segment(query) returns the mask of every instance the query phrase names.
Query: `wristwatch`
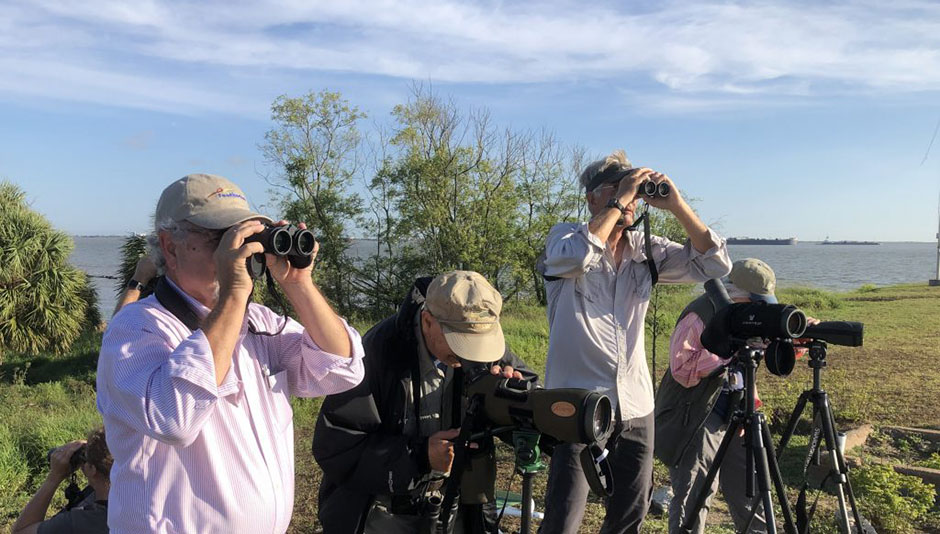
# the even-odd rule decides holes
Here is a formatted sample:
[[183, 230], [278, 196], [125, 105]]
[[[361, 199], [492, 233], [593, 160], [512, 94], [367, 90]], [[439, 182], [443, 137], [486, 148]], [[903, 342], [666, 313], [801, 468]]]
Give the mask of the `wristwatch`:
[[618, 198], [610, 198], [605, 207], [608, 208], [615, 208], [620, 211], [622, 215], [626, 215], [627, 208], [619, 202]]
[[128, 281], [127, 288], [128, 289], [135, 289], [142, 292], [145, 288], [145, 284], [143, 284], [136, 280], [132, 279]]

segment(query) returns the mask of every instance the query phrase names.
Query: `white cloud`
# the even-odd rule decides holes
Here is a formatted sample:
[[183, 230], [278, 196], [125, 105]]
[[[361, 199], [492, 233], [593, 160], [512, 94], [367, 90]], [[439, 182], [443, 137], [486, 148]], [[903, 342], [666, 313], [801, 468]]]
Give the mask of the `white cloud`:
[[[492, 2], [465, 4], [450, 0], [351, 0], [344, 2], [280, 1], [266, 4], [222, 2], [92, 1], [43, 0], [27, 6], [0, 6], [0, 91], [186, 113], [215, 112], [257, 115], [262, 111], [252, 102], [278, 74], [332, 71], [459, 83], [553, 83], [580, 80], [629, 80], [666, 100], [726, 102], [737, 95], [759, 95], [767, 99], [863, 93], [902, 93], [940, 90], [940, 5], [931, 2], [775, 3], [658, 3], [646, 11], [630, 13], [619, 8], [570, 3]], [[240, 87], [238, 92], [223, 89], [225, 80], [259, 72], [256, 86]]]
[[122, 142], [123, 145], [133, 150], [145, 150], [149, 149], [155, 136], [153, 130], [143, 130], [127, 136]]

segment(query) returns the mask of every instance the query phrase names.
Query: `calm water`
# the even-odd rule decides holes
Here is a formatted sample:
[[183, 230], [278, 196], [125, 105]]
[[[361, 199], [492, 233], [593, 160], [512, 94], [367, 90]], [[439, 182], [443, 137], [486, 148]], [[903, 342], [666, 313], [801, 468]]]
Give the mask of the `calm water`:
[[797, 285], [836, 290], [854, 289], [864, 284], [874, 284], [878, 286], [925, 281], [936, 276], [937, 243], [883, 243], [879, 245], [822, 245], [811, 241], [794, 245], [733, 245], [728, 248], [733, 260], [749, 257], [761, 258], [775, 270], [779, 286], [785, 287]]
[[[887, 285], [924, 281], [936, 275], [936, 243], [886, 243], [879, 245], [824, 245], [808, 242], [795, 245], [734, 245], [729, 247], [733, 259], [756, 257], [765, 261], [774, 268], [778, 278], [778, 285], [784, 287], [797, 285], [836, 290], [854, 289], [864, 284]], [[76, 247], [70, 259], [74, 265], [90, 274], [99, 296], [99, 304], [103, 318], [109, 318], [116, 302], [115, 281], [100, 276], [116, 276], [120, 261], [120, 248], [124, 237], [74, 237]], [[375, 243], [358, 242], [353, 248], [370, 252]]]

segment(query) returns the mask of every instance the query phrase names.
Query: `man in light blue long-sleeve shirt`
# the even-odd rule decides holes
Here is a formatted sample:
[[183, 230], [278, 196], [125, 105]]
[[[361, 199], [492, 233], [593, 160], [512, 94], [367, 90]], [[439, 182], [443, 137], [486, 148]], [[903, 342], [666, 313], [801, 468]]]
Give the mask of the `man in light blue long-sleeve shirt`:
[[[607, 443], [614, 472], [615, 491], [609, 502], [602, 532], [638, 532], [648, 507], [652, 486], [654, 392], [644, 350], [644, 320], [653, 283], [641, 232], [624, 230], [633, 223], [638, 202], [642, 197], [650, 206], [671, 211], [690, 237], [685, 246], [653, 235], [650, 248], [660, 283], [693, 283], [727, 275], [731, 265], [724, 239], [703, 224], [667, 176], [647, 168], [633, 168], [622, 150], [586, 166], [580, 178], [592, 218], [586, 223], [561, 223], [551, 229], [540, 268], [546, 279], [550, 339], [546, 373], [546, 388], [571, 387], [591, 389], [609, 395], [616, 412], [614, 431]], [[588, 488], [577, 457], [583, 445], [560, 445], [553, 454], [546, 498], [546, 514], [540, 533], [576, 533], [583, 516]], [[646, 181], [669, 184], [672, 193], [665, 197], [639, 196], [639, 186]]]

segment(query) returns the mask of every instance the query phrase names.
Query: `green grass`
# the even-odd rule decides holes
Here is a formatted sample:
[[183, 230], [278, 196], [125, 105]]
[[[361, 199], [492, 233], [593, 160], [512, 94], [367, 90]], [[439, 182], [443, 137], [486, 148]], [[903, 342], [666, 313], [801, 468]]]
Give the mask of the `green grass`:
[[[83, 438], [89, 429], [100, 424], [101, 420], [95, 408], [94, 371], [101, 334], [87, 333], [73, 348], [71, 352], [57, 357], [47, 356], [30, 359], [22, 355], [8, 355], [0, 369], [0, 488], [0, 530], [9, 527], [45, 476], [48, 468], [46, 458], [48, 450], [71, 440]], [[60, 491], [53, 506], [64, 506], [64, 499]]]
[[[796, 288], [778, 290], [779, 301], [798, 305], [810, 315], [823, 320], [853, 320], [865, 323], [865, 344], [860, 348], [831, 346], [822, 383], [829, 393], [841, 429], [864, 421], [880, 425], [928, 426], [940, 427], [940, 307], [940, 288], [928, 288], [920, 284], [884, 288], [864, 287], [854, 292], [837, 294], [814, 289]], [[47, 469], [45, 456], [48, 449], [84, 435], [87, 430], [101, 422], [94, 405], [94, 372], [101, 335], [88, 333], [65, 355], [32, 357], [4, 353], [0, 370], [0, 488], [0, 531], [6, 531], [44, 477]], [[294, 519], [290, 532], [303, 533], [316, 531], [316, 496], [320, 473], [309, 450], [320, 401], [316, 399], [294, 399], [297, 479]], [[502, 322], [509, 346], [539, 372], [544, 370], [548, 333], [544, 308], [513, 303], [507, 307]], [[787, 378], [773, 377], [763, 370], [758, 373], [759, 392], [774, 429], [779, 432], [800, 393], [811, 385], [811, 370], [801, 361]], [[690, 287], [664, 291], [659, 300], [660, 334], [656, 338], [657, 373], [660, 377], [668, 362], [668, 337], [679, 311], [693, 297]], [[798, 434], [782, 460], [785, 479], [796, 484], [807, 440]], [[717, 533], [733, 531], [723, 500], [715, 499], [707, 531]], [[581, 532], [597, 532], [604, 517], [600, 501], [592, 496]], [[498, 486], [503, 490], [511, 473], [511, 451], [501, 448]], [[643, 532], [666, 533], [666, 519], [649, 517]], [[535, 478], [536, 505], [541, 509], [546, 477], [544, 471]], [[668, 483], [666, 469], [657, 465], [655, 476], [657, 486]], [[834, 510], [834, 498], [824, 494], [821, 514]], [[826, 520], [812, 531], [829, 532], [832, 524]], [[503, 527], [517, 528], [518, 523], [505, 518]], [[647, 331], [648, 354], [652, 353], [653, 338]], [[511, 489], [521, 491], [518, 476]], [[355, 324], [362, 333], [369, 324]], [[61, 491], [54, 506], [62, 505]], [[792, 503], [797, 491], [790, 487]]]

